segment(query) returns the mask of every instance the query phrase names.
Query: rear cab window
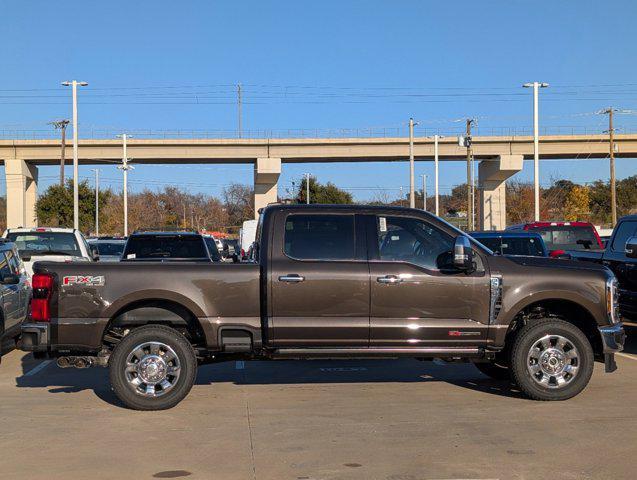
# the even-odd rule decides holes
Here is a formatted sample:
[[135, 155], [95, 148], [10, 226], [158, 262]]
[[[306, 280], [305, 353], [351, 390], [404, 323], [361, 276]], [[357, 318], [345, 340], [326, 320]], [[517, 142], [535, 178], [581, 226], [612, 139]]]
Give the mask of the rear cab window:
[[129, 238], [124, 252], [123, 259], [127, 260], [142, 259], [154, 259], [159, 260], [167, 258], [192, 259], [209, 259], [202, 236], [196, 235], [176, 235], [134, 235]]
[[528, 230], [539, 233], [542, 237], [548, 250], [599, 250], [599, 245], [593, 227], [589, 226], [555, 225], [557, 226], [533, 227]]
[[351, 214], [314, 214], [310, 215], [296, 214], [289, 214], [285, 220], [284, 251], [285, 255], [293, 259], [302, 260], [355, 260], [356, 254], [355, 216]]
[[494, 252], [504, 255], [535, 256], [544, 256], [544, 251], [540, 242], [537, 238], [529, 237], [479, 237], [475, 237], [479, 242], [487, 247]]
[[56, 255], [83, 256], [80, 247], [74, 234], [69, 232], [34, 232], [9, 232], [6, 238], [15, 244], [22, 257], [26, 257], [42, 255]]

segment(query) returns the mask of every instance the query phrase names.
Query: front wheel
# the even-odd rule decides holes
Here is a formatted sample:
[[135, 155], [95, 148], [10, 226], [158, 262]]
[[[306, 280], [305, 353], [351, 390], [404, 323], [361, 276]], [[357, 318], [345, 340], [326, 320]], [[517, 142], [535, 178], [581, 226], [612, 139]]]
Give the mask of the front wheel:
[[129, 408], [137, 410], [160, 410], [172, 408], [185, 398], [194, 384], [197, 368], [197, 363], [195, 353], [190, 343], [181, 333], [169, 327], [156, 325], [149, 325], [135, 329], [127, 335], [116, 346], [109, 360], [109, 375], [112, 388], [117, 397]]
[[521, 328], [515, 339], [511, 352], [510, 364], [513, 380], [526, 395], [535, 400], [566, 400], [580, 393], [587, 385], [592, 375], [594, 364], [594, 356], [590, 342], [581, 330], [572, 324], [559, 319], [544, 319], [529, 323]]

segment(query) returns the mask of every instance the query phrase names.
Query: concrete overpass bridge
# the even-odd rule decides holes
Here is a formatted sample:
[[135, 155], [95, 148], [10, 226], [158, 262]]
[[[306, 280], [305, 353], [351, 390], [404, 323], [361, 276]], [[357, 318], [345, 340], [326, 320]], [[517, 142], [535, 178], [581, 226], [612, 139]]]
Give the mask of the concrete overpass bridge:
[[[403, 137], [390, 138], [238, 139], [154, 139], [134, 138], [128, 140], [128, 156], [134, 164], [254, 164], [255, 204], [257, 209], [277, 200], [278, 184], [282, 163], [408, 161], [408, 139]], [[486, 229], [502, 229], [506, 224], [505, 180], [522, 169], [524, 159], [533, 159], [533, 136], [474, 136], [472, 145], [474, 157], [478, 163], [478, 181], [482, 205], [480, 227]], [[7, 188], [7, 226], [36, 226], [35, 203], [37, 198], [38, 166], [60, 164], [60, 140], [0, 140], [0, 161], [4, 162]], [[548, 135], [540, 137], [540, 156], [541, 160], [607, 158], [609, 150], [608, 136], [604, 135]], [[122, 148], [120, 139], [106, 140], [82, 139], [79, 143], [79, 164], [88, 165], [121, 160]], [[439, 140], [439, 157], [441, 161], [465, 161], [467, 149], [458, 146], [456, 137]], [[637, 158], [637, 134], [618, 134], [615, 138], [617, 158]], [[432, 161], [434, 154], [433, 138], [417, 136], [414, 143], [415, 161]], [[72, 164], [72, 145], [67, 145], [65, 154], [68, 164]]]

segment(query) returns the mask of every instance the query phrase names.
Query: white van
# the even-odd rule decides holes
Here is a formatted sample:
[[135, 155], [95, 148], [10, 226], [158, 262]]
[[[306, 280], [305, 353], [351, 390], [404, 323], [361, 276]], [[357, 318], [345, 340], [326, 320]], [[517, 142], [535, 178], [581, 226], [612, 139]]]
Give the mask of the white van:
[[240, 256], [241, 260], [247, 259], [249, 251], [251, 246], [254, 242], [256, 237], [256, 232], [257, 228], [258, 220], [247, 220], [249, 221], [244, 221], [242, 227], [239, 232], [239, 236]]

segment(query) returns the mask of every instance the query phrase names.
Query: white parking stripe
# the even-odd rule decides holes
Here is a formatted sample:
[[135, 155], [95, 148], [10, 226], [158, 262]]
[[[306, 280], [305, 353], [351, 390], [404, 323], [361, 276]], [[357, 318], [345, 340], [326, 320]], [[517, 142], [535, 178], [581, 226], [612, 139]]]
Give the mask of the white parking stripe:
[[235, 369], [238, 370], [243, 370], [245, 367], [245, 362], [243, 361], [236, 361], [235, 364]]
[[32, 369], [23, 375], [25, 376], [30, 376], [34, 375], [38, 373], [47, 367], [51, 362], [51, 360], [46, 360], [40, 363]]
[[637, 361], [637, 356], [632, 354], [621, 353], [617, 353], [615, 354], [624, 358], [626, 358]]

